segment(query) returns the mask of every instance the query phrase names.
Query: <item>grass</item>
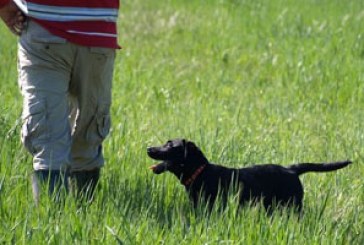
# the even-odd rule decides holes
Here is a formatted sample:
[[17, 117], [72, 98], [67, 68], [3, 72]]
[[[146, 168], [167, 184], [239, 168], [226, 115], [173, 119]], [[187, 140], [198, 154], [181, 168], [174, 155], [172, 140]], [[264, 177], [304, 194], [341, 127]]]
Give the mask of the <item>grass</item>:
[[[63, 206], [44, 199], [38, 209], [33, 203], [29, 180], [32, 169], [31, 159], [20, 144], [20, 119], [22, 100], [16, 82], [16, 39], [1, 25], [0, 62], [0, 243], [9, 244], [263, 244], [364, 244], [364, 132], [363, 128], [364, 109], [364, 1], [315, 0], [299, 1], [228, 0], [194, 1], [177, 0], [157, 1], [122, 1], [119, 26], [122, 49], [116, 59], [112, 110], [113, 128], [104, 148], [107, 162], [95, 202], [90, 206], [78, 206], [70, 197]], [[191, 208], [183, 188], [172, 175], [154, 176], [147, 168], [153, 163], [146, 155], [146, 147], [175, 137], [185, 137], [196, 142], [211, 161], [234, 167], [263, 163], [321, 162], [345, 159], [353, 160], [354, 164], [338, 172], [325, 174], [308, 174], [301, 177], [305, 187], [304, 214], [300, 219], [288, 212], [267, 217], [260, 207], [247, 207], [238, 211], [232, 195], [229, 207], [223, 211], [214, 210], [210, 216], [206, 216], [203, 207], [196, 211]]]

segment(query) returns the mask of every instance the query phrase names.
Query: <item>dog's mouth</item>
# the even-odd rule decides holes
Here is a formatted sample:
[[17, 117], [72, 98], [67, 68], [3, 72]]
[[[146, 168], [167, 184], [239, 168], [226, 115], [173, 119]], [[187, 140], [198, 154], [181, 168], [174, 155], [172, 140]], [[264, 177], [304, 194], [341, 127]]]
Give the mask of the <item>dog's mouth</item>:
[[160, 174], [166, 171], [167, 169], [166, 165], [163, 161], [162, 163], [156, 164], [151, 166], [150, 168], [153, 172], [155, 174]]

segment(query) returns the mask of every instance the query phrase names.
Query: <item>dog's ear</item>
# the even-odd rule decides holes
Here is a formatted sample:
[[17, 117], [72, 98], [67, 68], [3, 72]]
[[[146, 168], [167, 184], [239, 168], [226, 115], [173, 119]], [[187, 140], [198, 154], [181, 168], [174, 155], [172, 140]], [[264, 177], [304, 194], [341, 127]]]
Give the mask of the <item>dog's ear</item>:
[[195, 151], [197, 147], [196, 146], [193, 142], [185, 140], [183, 140], [184, 150], [184, 159], [187, 159], [187, 157], [189, 153], [189, 152], [193, 152]]
[[188, 158], [187, 157], [188, 151], [187, 146], [187, 142], [184, 138], [182, 141], [182, 143], [184, 150], [184, 159]]

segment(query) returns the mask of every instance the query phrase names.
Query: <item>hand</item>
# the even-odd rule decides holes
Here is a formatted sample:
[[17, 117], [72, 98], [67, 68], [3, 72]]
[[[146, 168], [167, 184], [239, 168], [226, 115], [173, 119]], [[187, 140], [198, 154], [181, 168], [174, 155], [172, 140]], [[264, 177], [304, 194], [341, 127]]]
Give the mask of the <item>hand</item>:
[[9, 3], [4, 6], [0, 9], [0, 17], [4, 22], [10, 30], [10, 31], [16, 35], [20, 35], [24, 27], [25, 16], [24, 15], [13, 1], [9, 1]]

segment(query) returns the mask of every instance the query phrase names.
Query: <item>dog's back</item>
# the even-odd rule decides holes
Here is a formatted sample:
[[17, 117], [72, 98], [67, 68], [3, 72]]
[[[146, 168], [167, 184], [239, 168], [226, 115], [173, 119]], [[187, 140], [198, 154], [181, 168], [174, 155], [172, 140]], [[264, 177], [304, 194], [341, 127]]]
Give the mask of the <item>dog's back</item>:
[[291, 205], [297, 206], [298, 209], [301, 209], [301, 204], [303, 197], [303, 188], [297, 174], [290, 170], [282, 166], [273, 164], [266, 164], [262, 165], [257, 165], [250, 167], [239, 169], [239, 180], [243, 185], [243, 190], [241, 194], [241, 203], [244, 203], [249, 200], [258, 201], [262, 200], [264, 205], [267, 209], [274, 203], [290, 206]]
[[323, 172], [334, 171], [345, 167], [352, 163], [351, 161], [341, 161], [343, 162], [325, 163], [310, 163], [296, 164], [286, 167], [278, 165], [272, 164], [257, 165], [250, 167], [239, 169], [239, 179], [244, 185], [244, 190], [241, 198], [243, 203], [244, 201], [252, 199], [263, 199], [264, 206], [267, 208], [274, 203], [286, 205], [292, 205], [296, 207], [300, 210], [302, 207], [302, 201], [304, 193], [303, 187], [299, 179], [299, 175], [309, 172]]
[[292, 171], [279, 165], [270, 164], [260, 165], [238, 169], [230, 168], [219, 165], [209, 164], [199, 178], [190, 186], [186, 187], [196, 205], [201, 197], [208, 201], [212, 205], [215, 201], [219, 193], [225, 206], [228, 197], [228, 193], [234, 188], [240, 192], [240, 196], [239, 200], [240, 204], [244, 204], [250, 200], [257, 201], [263, 200], [264, 205], [267, 209], [276, 201], [284, 205], [295, 205], [300, 209], [303, 196], [303, 188], [297, 174]]

